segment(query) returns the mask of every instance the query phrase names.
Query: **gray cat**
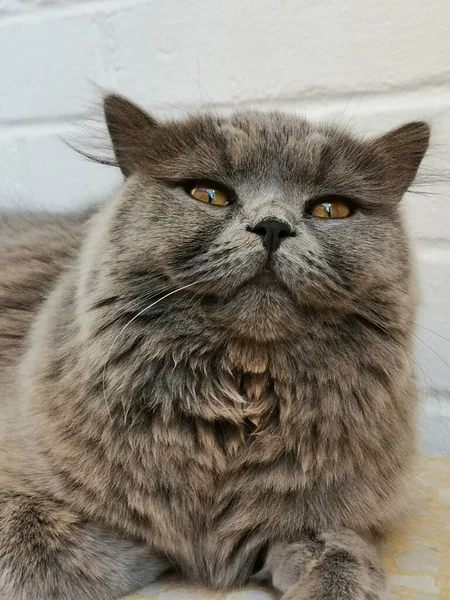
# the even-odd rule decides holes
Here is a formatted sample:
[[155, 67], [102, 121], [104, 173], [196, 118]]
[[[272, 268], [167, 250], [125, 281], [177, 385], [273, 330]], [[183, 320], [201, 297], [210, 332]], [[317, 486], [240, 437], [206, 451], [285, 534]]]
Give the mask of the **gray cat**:
[[103, 105], [116, 159], [126, 179], [120, 194], [111, 201], [77, 216], [3, 215], [0, 222], [0, 382], [3, 400], [0, 422], [0, 600], [112, 600], [147, 584], [170, 567], [192, 581], [218, 589], [243, 583], [256, 573], [272, 582], [286, 600], [382, 600], [387, 592], [375, 548], [377, 538], [401, 515], [414, 455], [416, 396], [409, 358], [415, 303], [408, 244], [399, 212], [399, 201], [413, 180], [429, 142], [429, 127], [415, 122], [371, 141], [359, 141], [344, 132], [278, 113], [240, 113], [228, 118], [203, 116], [172, 123], [159, 123], [123, 98], [108, 95]]

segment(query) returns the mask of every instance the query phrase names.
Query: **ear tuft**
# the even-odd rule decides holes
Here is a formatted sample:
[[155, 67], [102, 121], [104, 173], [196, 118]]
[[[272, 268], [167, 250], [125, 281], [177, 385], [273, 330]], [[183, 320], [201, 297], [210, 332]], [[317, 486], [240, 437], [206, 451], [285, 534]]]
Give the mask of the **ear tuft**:
[[152, 132], [158, 125], [157, 121], [136, 105], [119, 95], [111, 94], [105, 97], [103, 103], [105, 118], [117, 162], [125, 177], [135, 171], [145, 154], [145, 148], [148, 143]]
[[400, 194], [403, 195], [414, 180], [415, 176], [429, 145], [430, 133], [430, 129], [427, 123], [423, 122], [411, 122], [376, 139], [370, 143], [371, 147], [378, 153], [383, 156], [387, 166], [389, 175], [393, 182], [397, 184]]

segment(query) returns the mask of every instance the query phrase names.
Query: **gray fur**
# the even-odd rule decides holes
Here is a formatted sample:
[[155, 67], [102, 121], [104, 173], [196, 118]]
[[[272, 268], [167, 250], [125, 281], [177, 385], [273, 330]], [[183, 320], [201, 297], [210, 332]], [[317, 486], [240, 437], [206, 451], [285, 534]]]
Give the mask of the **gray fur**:
[[[428, 126], [413, 123], [375, 140], [362, 142], [334, 128], [312, 126], [303, 120], [277, 113], [241, 113], [228, 118], [198, 117], [179, 123], [159, 124], [122, 98], [111, 96], [105, 100], [106, 117], [118, 162], [125, 176], [124, 188], [114, 200], [76, 217], [3, 216], [0, 230], [3, 259], [0, 266], [0, 377], [3, 396], [0, 423], [0, 600], [111, 600], [137, 588], [170, 564], [191, 580], [216, 588], [244, 583], [255, 570], [257, 558], [269, 552], [265, 572], [290, 599], [378, 600], [384, 596], [384, 585], [370, 539], [390, 526], [401, 514], [414, 455], [416, 396], [409, 358], [415, 303], [409, 249], [397, 203], [413, 180], [428, 143]], [[190, 198], [177, 182], [195, 177], [218, 180], [236, 192], [236, 201], [228, 207], [209, 206]], [[306, 208], [310, 199], [338, 193], [361, 203], [351, 218], [338, 220], [314, 219]], [[247, 229], [266, 217], [287, 222], [297, 235], [285, 238], [270, 259], [258, 236]], [[281, 545], [292, 558], [275, 561], [272, 549]]]

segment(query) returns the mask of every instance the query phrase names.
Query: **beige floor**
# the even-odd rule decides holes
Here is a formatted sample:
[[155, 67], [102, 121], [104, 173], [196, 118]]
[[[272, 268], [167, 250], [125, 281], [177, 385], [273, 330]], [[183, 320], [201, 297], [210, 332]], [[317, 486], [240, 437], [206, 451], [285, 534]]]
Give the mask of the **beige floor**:
[[[450, 600], [450, 457], [446, 458], [424, 458], [421, 477], [423, 492], [423, 498], [416, 512], [416, 518], [403, 526], [398, 532], [389, 539], [383, 552], [383, 563], [390, 576], [390, 600]], [[195, 598], [221, 600], [270, 600], [276, 597], [269, 589], [249, 587], [243, 589], [218, 593], [198, 588], [190, 587], [174, 580], [163, 580], [152, 585], [139, 593], [128, 596], [126, 600], [194, 600]]]

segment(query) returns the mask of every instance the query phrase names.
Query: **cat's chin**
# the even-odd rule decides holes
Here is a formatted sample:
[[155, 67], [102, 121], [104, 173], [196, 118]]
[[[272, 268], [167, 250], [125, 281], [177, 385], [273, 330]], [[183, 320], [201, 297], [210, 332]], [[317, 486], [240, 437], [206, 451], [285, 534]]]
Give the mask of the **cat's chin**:
[[298, 311], [288, 290], [273, 276], [266, 275], [260, 278], [255, 278], [237, 290], [224, 302], [220, 302], [212, 312], [210, 316], [215, 323], [241, 338], [251, 339], [263, 342], [268, 342], [291, 337], [298, 328]]
[[281, 283], [276, 274], [272, 269], [263, 269], [248, 282], [247, 285], [253, 285], [261, 287], [261, 289], [279, 288], [281, 284], [284, 288], [284, 284]]
[[245, 282], [236, 289], [234, 291], [234, 296], [243, 293], [247, 295], [249, 291], [257, 296], [261, 301], [263, 300], [278, 299], [287, 295], [291, 297], [291, 292], [284, 283], [277, 275], [274, 270], [268, 268], [264, 268]]

